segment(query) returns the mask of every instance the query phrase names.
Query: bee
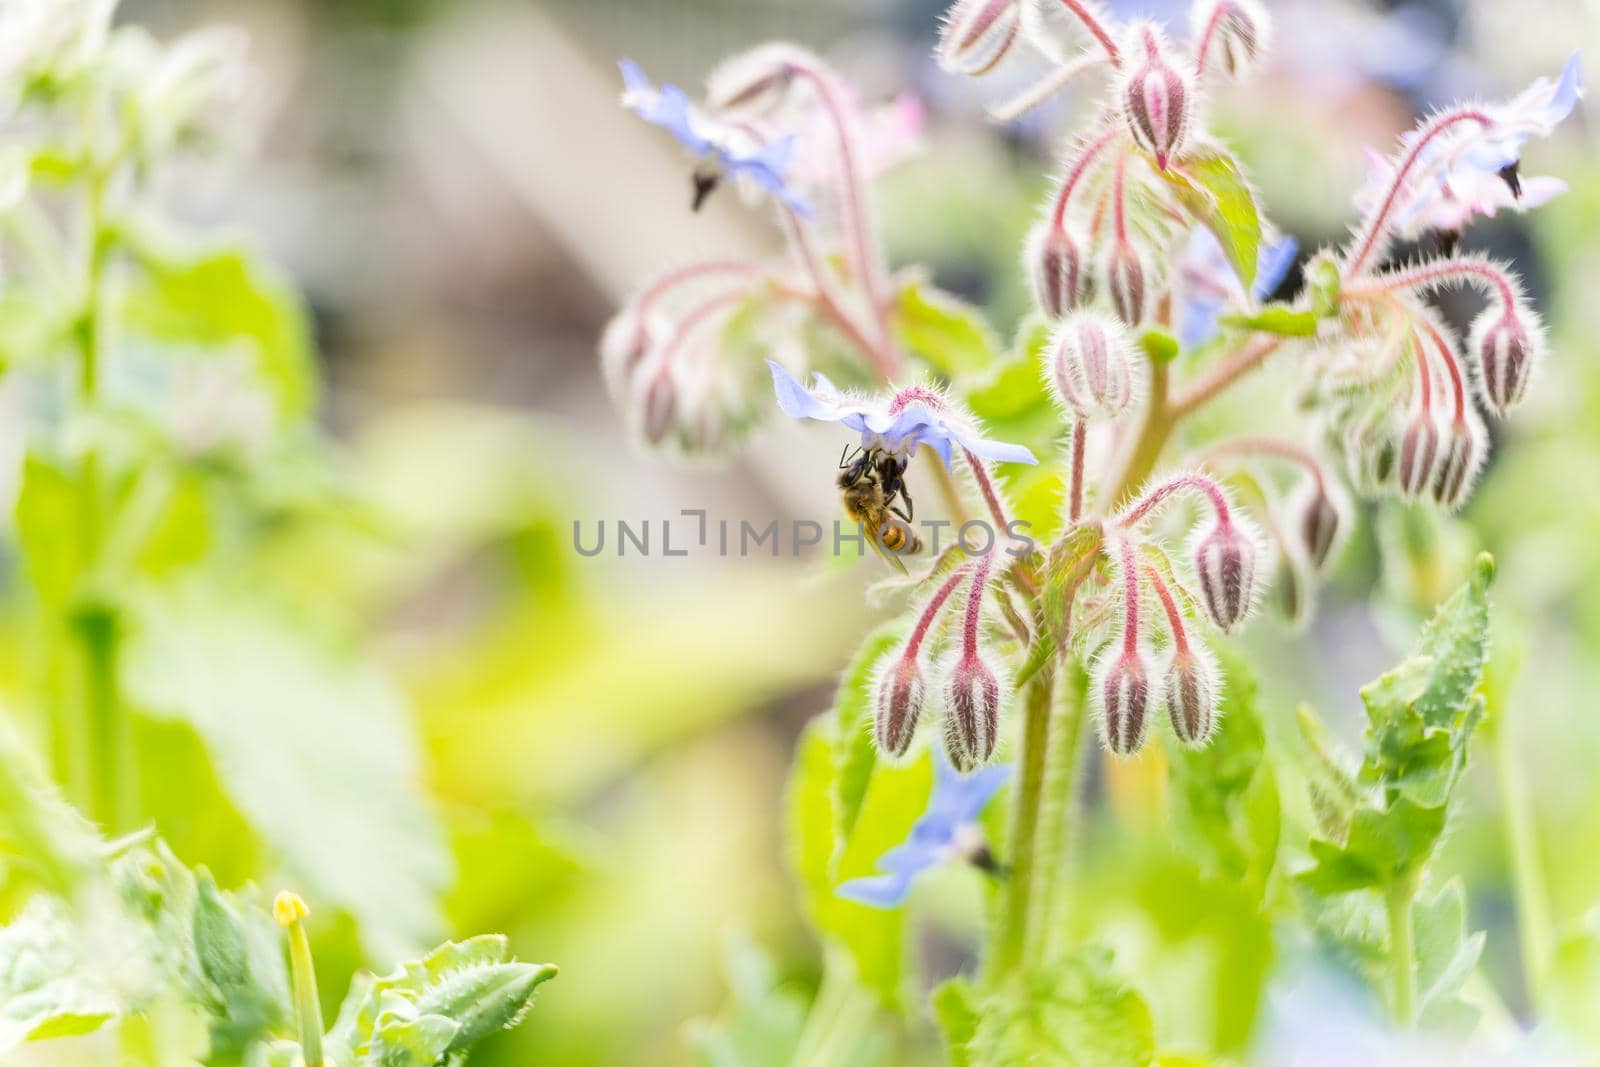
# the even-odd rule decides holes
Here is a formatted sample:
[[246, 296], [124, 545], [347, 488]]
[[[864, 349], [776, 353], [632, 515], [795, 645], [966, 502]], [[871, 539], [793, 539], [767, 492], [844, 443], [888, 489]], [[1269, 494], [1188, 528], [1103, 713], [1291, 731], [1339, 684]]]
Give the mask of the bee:
[[[906, 569], [900, 557], [922, 551], [922, 541], [911, 528], [914, 505], [904, 479], [909, 457], [897, 457], [879, 448], [858, 447], [853, 455], [848, 445], [840, 459], [838, 482], [847, 516], [862, 525], [875, 551], [905, 573]], [[904, 507], [896, 503], [903, 499]]]

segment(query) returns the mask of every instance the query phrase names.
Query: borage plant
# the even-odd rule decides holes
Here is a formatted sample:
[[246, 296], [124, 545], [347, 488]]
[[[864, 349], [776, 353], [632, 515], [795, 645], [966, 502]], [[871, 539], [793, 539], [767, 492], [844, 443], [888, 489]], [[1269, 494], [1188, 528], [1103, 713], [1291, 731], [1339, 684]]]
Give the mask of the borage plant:
[[[1240, 161], [1207, 127], [1205, 93], [1258, 67], [1269, 36], [1265, 10], [1246, 0], [1199, 0], [1184, 45], [1154, 22], [1115, 23], [1082, 1], [959, 0], [946, 16], [937, 55], [947, 71], [980, 76], [1026, 48], [1052, 60], [1047, 76], [996, 112], [1014, 117], [1076, 78], [1101, 78], [1106, 91], [1064, 153], [1059, 177], [1021, 251], [1037, 305], [1009, 361], [995, 358], [978, 315], [911, 272], [890, 273], [872, 225], [868, 178], [898, 151], [901, 109], [870, 113], [826, 62], [793, 44], [762, 45], [719, 66], [699, 103], [624, 64], [625, 104], [678, 139], [695, 156], [694, 205], [725, 180], [774, 207], [789, 243], [783, 262], [712, 260], [673, 269], [620, 311], [601, 342], [607, 382], [643, 441], [694, 454], [725, 449], [772, 408], [757, 384], [765, 357], [783, 414], [852, 430], [840, 484], [865, 537], [902, 566], [920, 558], [909, 488], [931, 480], [961, 536], [893, 587], [911, 602], [903, 618], [868, 638], [828, 712], [803, 737], [789, 796], [790, 844], [810, 915], [827, 946], [824, 983], [803, 1032], [761, 1035], [751, 1019], [699, 1033], [711, 1062], [859, 1063], [880, 1031], [859, 990], [893, 1011], [904, 1007], [905, 902], [915, 879], [946, 859], [987, 870], [990, 901], [977, 972], [943, 984], [932, 999], [954, 1063], [1147, 1064], [1165, 1032], [1138, 994], [1155, 976], [1118, 975], [1074, 913], [1072, 848], [1088, 724], [1096, 724], [1116, 780], [1161, 730], [1179, 833], [1196, 838], [1209, 874], [1245, 886], [1254, 914], [1292, 913], [1366, 965], [1399, 1021], [1461, 1019], [1459, 997], [1482, 940], [1464, 936], [1460, 887], [1421, 888], [1483, 704], [1475, 694], [1485, 656], [1487, 560], [1426, 631], [1416, 657], [1366, 690], [1369, 752], [1358, 774], [1345, 769], [1307, 714], [1301, 754], [1319, 821], [1291, 851], [1304, 867], [1290, 894], [1279, 863], [1279, 796], [1247, 669], [1212, 643], [1244, 626], [1270, 583], [1298, 619], [1353, 524], [1345, 483], [1365, 498], [1454, 512], [1469, 495], [1488, 448], [1481, 410], [1502, 418], [1521, 400], [1546, 347], [1539, 318], [1507, 267], [1479, 256], [1438, 255], [1391, 265], [1394, 243], [1548, 199], [1559, 183], [1519, 175], [1523, 145], [1559, 124], [1582, 95], [1577, 59], [1507, 103], [1450, 107], [1424, 120], [1374, 171], [1348, 244], [1309, 257], [1299, 298], [1273, 303], [1297, 251], [1265, 218]], [[1476, 285], [1489, 301], [1463, 343], [1426, 299], [1432, 289]], [[1007, 779], [1003, 812], [982, 810]], [[1251, 381], [1275, 373], [1271, 388], [1246, 397]], [[1200, 1052], [1236, 1050], [1239, 1034]]]

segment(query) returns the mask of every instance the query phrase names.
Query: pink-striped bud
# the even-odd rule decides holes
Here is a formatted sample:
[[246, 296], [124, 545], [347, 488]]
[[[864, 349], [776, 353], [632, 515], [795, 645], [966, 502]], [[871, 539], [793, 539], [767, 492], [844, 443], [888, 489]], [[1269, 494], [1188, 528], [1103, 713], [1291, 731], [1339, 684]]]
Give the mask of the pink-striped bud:
[[637, 306], [630, 304], [620, 310], [607, 325], [600, 342], [601, 367], [604, 379], [613, 396], [620, 399], [628, 395], [633, 386], [635, 375], [650, 353], [670, 332], [670, 324], [659, 314], [640, 315]]
[[1397, 415], [1385, 404], [1374, 406], [1367, 412], [1353, 419], [1345, 429], [1343, 443], [1350, 480], [1362, 494], [1368, 497], [1378, 496], [1390, 488], [1397, 464], [1400, 430]]
[[1120, 89], [1120, 100], [1134, 140], [1154, 157], [1158, 169], [1165, 171], [1169, 161], [1182, 151], [1189, 131], [1194, 103], [1194, 88], [1191, 78], [1171, 60], [1165, 36], [1153, 23], [1141, 23], [1134, 27], [1124, 60], [1128, 73]]
[[1439, 432], [1437, 420], [1433, 412], [1419, 408], [1414, 411], [1401, 437], [1396, 463], [1396, 481], [1401, 493], [1409, 497], [1417, 497], [1428, 491], [1435, 477], [1439, 452]]
[[1124, 648], [1118, 639], [1100, 659], [1092, 685], [1093, 697], [1098, 705], [1101, 734], [1106, 747], [1116, 755], [1126, 757], [1134, 754], [1142, 747], [1148, 731], [1149, 672], [1144, 655], [1137, 649]]
[[1256, 64], [1267, 49], [1270, 26], [1266, 12], [1253, 0], [1207, 0], [1194, 6], [1191, 16], [1192, 38], [1205, 52], [1197, 58], [1202, 69], [1220, 68], [1231, 78], [1244, 78]]
[[1470, 410], [1461, 420], [1453, 420], [1442, 440], [1435, 474], [1430, 488], [1434, 500], [1447, 510], [1454, 510], [1461, 506], [1469, 494], [1483, 460], [1485, 451], [1484, 432], [1477, 416]]
[[957, 658], [946, 679], [944, 690], [946, 703], [944, 727], [946, 751], [953, 766], [962, 773], [970, 772], [988, 761], [993, 753], [998, 736], [999, 714], [1003, 693], [998, 677], [980, 655], [968, 653]]
[[948, 10], [941, 28], [936, 55], [940, 67], [950, 73], [974, 76], [986, 74], [998, 64], [1018, 39], [1021, 17], [1019, 0], [957, 0]]
[[656, 366], [642, 370], [640, 379], [632, 391], [632, 403], [634, 424], [641, 438], [650, 445], [663, 445], [674, 427], [678, 409], [678, 386], [670, 366], [660, 361]]
[[1346, 525], [1342, 497], [1329, 486], [1325, 478], [1308, 478], [1295, 493], [1290, 505], [1290, 512], [1300, 544], [1308, 561], [1318, 570], [1328, 563]]
[[1081, 249], [1064, 227], [1056, 226], [1047, 220], [1034, 228], [1025, 245], [1025, 262], [1039, 310], [1051, 319], [1059, 319], [1077, 307], [1088, 295], [1088, 277], [1083, 268]]
[[876, 686], [874, 735], [878, 748], [887, 755], [897, 758], [903, 756], [910, 747], [925, 701], [925, 684], [922, 669], [916, 658], [902, 653], [880, 677]]
[[1112, 244], [1105, 266], [1105, 280], [1115, 313], [1125, 323], [1133, 327], [1143, 321], [1146, 309], [1146, 272], [1138, 251], [1130, 241], [1120, 240]]
[[1112, 419], [1123, 413], [1134, 400], [1137, 362], [1124, 325], [1114, 319], [1094, 312], [1080, 311], [1072, 314], [1061, 323], [1051, 341], [1049, 349], [1049, 381], [1061, 400], [1079, 416]]
[[1484, 399], [1497, 415], [1503, 416], [1524, 397], [1533, 370], [1539, 361], [1544, 347], [1543, 331], [1532, 311], [1518, 305], [1509, 306], [1493, 305], [1480, 315], [1474, 325], [1469, 345], [1477, 360], [1479, 386]]
[[714, 112], [754, 117], [770, 113], [783, 104], [793, 83], [797, 59], [806, 59], [806, 53], [792, 45], [784, 43], [768, 43], [730, 57], [713, 69], [707, 79], [706, 106]]
[[1196, 537], [1191, 547], [1191, 557], [1206, 610], [1213, 622], [1224, 632], [1231, 631], [1246, 619], [1254, 606], [1256, 571], [1259, 539], [1252, 527], [1236, 515], [1219, 517]]
[[1213, 734], [1216, 722], [1218, 669], [1208, 649], [1192, 644], [1172, 655], [1165, 676], [1165, 699], [1174, 733], [1182, 743], [1193, 746], [1204, 745]]

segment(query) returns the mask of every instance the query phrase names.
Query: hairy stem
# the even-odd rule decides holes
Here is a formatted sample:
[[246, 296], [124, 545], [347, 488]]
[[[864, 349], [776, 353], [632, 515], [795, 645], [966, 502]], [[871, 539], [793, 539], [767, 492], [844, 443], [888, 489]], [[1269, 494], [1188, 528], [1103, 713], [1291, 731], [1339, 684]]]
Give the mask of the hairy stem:
[[1398, 1023], [1409, 1029], [1416, 1023], [1416, 972], [1413, 942], [1412, 909], [1413, 899], [1417, 890], [1417, 877], [1411, 876], [1392, 883], [1384, 893], [1389, 937], [1389, 956], [1392, 986], [1392, 1007]]
[[1520, 765], [1517, 761], [1509, 726], [1503, 717], [1495, 725], [1492, 753], [1501, 791], [1505, 833], [1510, 856], [1513, 891], [1524, 979], [1530, 1004], [1537, 1011], [1554, 941], [1548, 894], [1539, 857], [1538, 840], [1530, 793]]
[[991, 981], [999, 982], [1016, 971], [1022, 963], [1030, 940], [1036, 934], [1030, 927], [1036, 886], [1040, 818], [1046, 774], [1053, 686], [1053, 676], [1047, 667], [1036, 674], [1026, 689], [1023, 730], [1017, 761], [1020, 767], [1013, 803], [1009, 853], [1010, 874], [1004, 885], [1004, 895], [988, 968]]
[[1030, 924], [1028, 963], [1048, 966], [1060, 950], [1070, 899], [1072, 841], [1080, 773], [1083, 765], [1083, 741], [1087, 728], [1086, 701], [1074, 678], [1062, 677], [1057, 685], [1060, 691], [1049, 721], [1042, 804], [1040, 809], [1036, 867], [1038, 888]]

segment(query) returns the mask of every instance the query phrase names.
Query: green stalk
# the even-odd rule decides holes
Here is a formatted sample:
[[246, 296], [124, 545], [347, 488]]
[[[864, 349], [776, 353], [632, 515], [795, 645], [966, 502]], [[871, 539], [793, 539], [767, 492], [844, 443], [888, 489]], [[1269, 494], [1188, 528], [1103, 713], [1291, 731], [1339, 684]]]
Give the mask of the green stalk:
[[1510, 855], [1512, 881], [1522, 963], [1530, 1006], [1537, 1012], [1544, 979], [1547, 975], [1554, 941], [1548, 894], [1540, 861], [1536, 828], [1530, 792], [1514, 751], [1508, 722], [1502, 713], [1494, 722], [1492, 752], [1501, 791], [1507, 843]]
[[1008, 875], [989, 967], [991, 980], [1001, 980], [1019, 968], [1031, 935], [1029, 927], [1038, 869], [1036, 853], [1041, 808], [1043, 801], [1052, 698], [1052, 679], [1049, 668], [1042, 669], [1028, 685], [1025, 698], [1024, 727], [1018, 761], [1021, 769], [1013, 802]]
[[838, 956], [836, 950], [830, 950], [825, 958], [822, 981], [796, 1048], [793, 1060], [794, 1067], [828, 1067], [848, 1059], [848, 1053], [859, 1045], [872, 1019], [875, 1008], [871, 997], [854, 982], [852, 964]]
[[1416, 1024], [1416, 974], [1413, 941], [1412, 906], [1417, 887], [1417, 878], [1413, 876], [1394, 882], [1386, 890], [1385, 899], [1389, 937], [1389, 955], [1392, 974], [1394, 1014], [1402, 1026], [1409, 1029]]
[[1086, 721], [1084, 696], [1071, 680], [1063, 678], [1049, 725], [1046, 764], [1036, 855], [1036, 893], [1030, 925], [1028, 963], [1048, 965], [1060, 944], [1069, 898], [1071, 844]]
[[310, 945], [303, 921], [308, 914], [308, 908], [299, 896], [283, 891], [276, 898], [273, 909], [275, 921], [286, 929], [289, 941], [293, 997], [298, 1023], [303, 1067], [324, 1067], [322, 1040], [323, 1024]]

